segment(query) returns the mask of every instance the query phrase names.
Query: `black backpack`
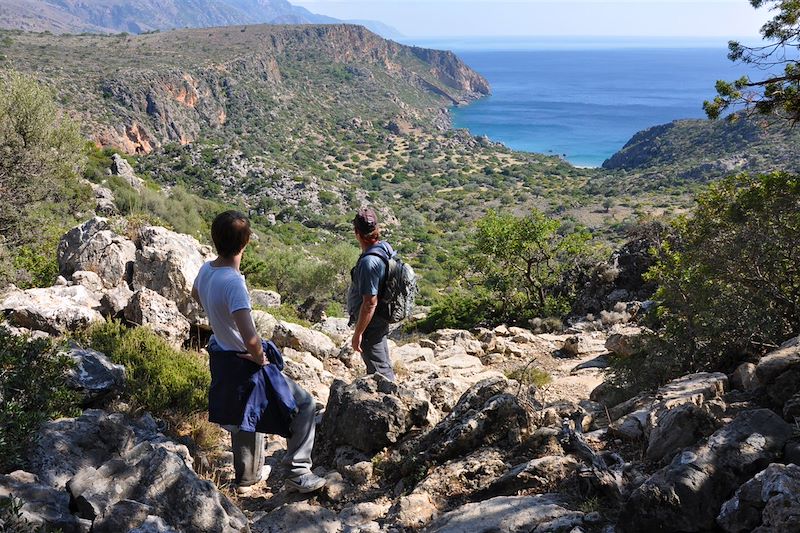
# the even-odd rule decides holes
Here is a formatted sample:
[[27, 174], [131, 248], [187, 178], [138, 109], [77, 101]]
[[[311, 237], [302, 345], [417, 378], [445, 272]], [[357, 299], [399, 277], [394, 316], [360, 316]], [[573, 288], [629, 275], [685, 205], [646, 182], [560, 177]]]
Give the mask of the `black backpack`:
[[361, 255], [359, 261], [366, 256], [371, 255], [381, 258], [386, 266], [386, 272], [379, 289], [377, 314], [391, 323], [397, 323], [412, 316], [415, 298], [418, 291], [417, 282], [417, 277], [412, 267], [397, 257], [389, 257], [382, 247], [374, 247]]

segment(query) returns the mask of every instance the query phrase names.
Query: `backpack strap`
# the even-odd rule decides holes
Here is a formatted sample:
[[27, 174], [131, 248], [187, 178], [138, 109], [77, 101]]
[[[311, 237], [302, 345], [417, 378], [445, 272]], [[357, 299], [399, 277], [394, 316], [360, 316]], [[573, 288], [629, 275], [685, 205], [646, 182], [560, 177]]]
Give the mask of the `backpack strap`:
[[373, 256], [381, 258], [385, 265], [385, 272], [379, 284], [379, 289], [378, 296], [380, 300], [385, 292], [385, 286], [389, 275], [390, 265], [390, 259], [391, 259], [385, 249], [377, 245], [375, 245], [360, 255], [357, 264], [366, 256]]

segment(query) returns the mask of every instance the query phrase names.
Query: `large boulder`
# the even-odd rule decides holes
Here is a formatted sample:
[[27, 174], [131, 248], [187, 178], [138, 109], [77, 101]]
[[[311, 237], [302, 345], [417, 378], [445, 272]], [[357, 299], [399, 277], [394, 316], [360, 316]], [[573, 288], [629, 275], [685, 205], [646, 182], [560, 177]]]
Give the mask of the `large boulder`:
[[136, 255], [136, 247], [132, 241], [115, 233], [109, 225], [106, 218], [96, 217], [68, 231], [60, 240], [57, 251], [57, 255], [60, 272], [63, 276], [70, 277], [77, 271], [92, 271], [98, 275], [106, 288], [116, 287], [130, 280], [133, 265]]
[[193, 323], [200, 323], [203, 319], [202, 307], [190, 296], [194, 281], [201, 267], [211, 255], [211, 248], [202, 245], [194, 238], [188, 235], [175, 233], [162, 227], [147, 226], [139, 231], [139, 242], [140, 248], [136, 253], [133, 277], [133, 290], [148, 288], [175, 302], [181, 313]]
[[70, 371], [68, 379], [69, 385], [83, 394], [84, 398], [83, 405], [92, 405], [120, 392], [125, 383], [125, 367], [113, 363], [102, 353], [90, 349], [73, 346], [67, 354], [76, 364]]
[[334, 512], [318, 505], [311, 505], [306, 502], [296, 502], [282, 505], [273, 511], [265, 515], [252, 524], [252, 532], [257, 533], [295, 533], [299, 532], [318, 533], [340, 533], [342, 529], [342, 523]]
[[[35, 475], [20, 470], [7, 475], [0, 475], [0, 500], [11, 497], [21, 502], [20, 517], [32, 527], [20, 531], [43, 531], [58, 530], [64, 533], [88, 533], [92, 525], [91, 521], [79, 518], [71, 513], [69, 507], [70, 499], [68, 494], [64, 491], [41, 484]], [[4, 531], [15, 531], [13, 524], [4, 524], [0, 520], [0, 527]]]
[[469, 331], [450, 329], [444, 329], [433, 332], [429, 337], [438, 346], [437, 357], [439, 357], [439, 351], [446, 351], [450, 348], [457, 347], [467, 354], [477, 356], [483, 355], [484, 352], [482, 343], [473, 336]]
[[568, 509], [565, 498], [556, 494], [541, 494], [533, 496], [500, 496], [480, 502], [466, 504], [443, 515], [423, 531], [427, 533], [457, 533], [472, 532], [517, 533], [525, 532], [538, 533], [562, 531], [573, 531], [584, 524], [584, 513]]
[[98, 467], [110, 460], [125, 454], [140, 443], [146, 442], [156, 447], [162, 447], [179, 455], [185, 463], [192, 464], [192, 458], [187, 448], [168, 439], [159, 430], [156, 422], [148, 413], [136, 420], [119, 413], [109, 414], [100, 410], [88, 409], [80, 417], [55, 420], [46, 423], [40, 428], [34, 445], [27, 457], [29, 461], [31, 472], [36, 475], [42, 484], [62, 490], [70, 479], [86, 466]]
[[756, 367], [756, 377], [760, 385], [764, 387], [767, 395], [776, 406], [781, 407], [800, 389], [800, 336], [784, 343], [779, 349], [768, 354], [759, 361]]
[[55, 335], [59, 335], [83, 328], [95, 322], [105, 322], [99, 311], [100, 303], [84, 286], [72, 286], [58, 285], [53, 287], [11, 291], [0, 303], [0, 312], [4, 313], [9, 323], [18, 327], [42, 331]]
[[772, 464], [741, 486], [733, 497], [724, 504], [717, 520], [718, 525], [728, 533], [792, 533], [800, 531], [800, 467], [794, 464]]
[[409, 390], [378, 375], [376, 374], [361, 378], [350, 384], [337, 380], [332, 384], [324, 416], [316, 439], [318, 456], [323, 459], [331, 459], [337, 446], [346, 445], [366, 453], [371, 454], [397, 442], [413, 428], [426, 425], [430, 404], [413, 391]]
[[[88, 410], [78, 418], [52, 421], [43, 425], [28, 458], [35, 478], [31, 477], [26, 482], [37, 483], [67, 497], [57, 500], [64, 513], [75, 512], [81, 524], [89, 523], [92, 532], [107, 533], [122, 531], [154, 531], [239, 532], [248, 531], [247, 517], [209, 482], [199, 478], [192, 469], [192, 458], [185, 446], [174, 443], [159, 432], [155, 420], [147, 414], [136, 421], [123, 414], [109, 414], [96, 410]], [[34, 497], [24, 499], [26, 504], [37, 501]], [[16, 494], [26, 494], [18, 490]]]
[[[722, 397], [728, 386], [727, 375], [720, 373], [696, 373], [678, 378], [661, 387], [654, 395], [642, 394], [610, 409], [609, 413], [612, 423], [609, 428], [612, 434], [631, 440], [644, 438], [650, 440], [652, 431], [661, 424], [661, 419], [671, 410], [685, 404], [692, 404], [698, 407], [711, 408], [711, 402]], [[689, 427], [682, 420], [678, 426], [698, 428], [699, 426], [690, 422]], [[672, 446], [664, 443], [659, 445], [665, 451]], [[682, 415], [691, 415], [697, 412], [681, 411]], [[678, 422], [676, 418], [672, 418], [664, 425]], [[677, 442], [686, 436], [672, 437]], [[659, 433], [663, 436], [663, 430]]]
[[67, 483], [67, 489], [80, 517], [93, 521], [93, 531], [109, 533], [138, 527], [150, 516], [157, 516], [167, 525], [186, 531], [216, 533], [240, 533], [247, 528], [247, 518], [209, 482], [198, 477], [179, 455], [166, 449], [144, 442], [97, 467], [84, 466]]
[[658, 471], [633, 492], [622, 508], [618, 525], [622, 532], [650, 531], [655, 532], [693, 532], [713, 529], [721, 507], [734, 490], [781, 455], [785, 444], [791, 435], [791, 427], [769, 409], [743, 411], [729, 424], [715, 432], [707, 442], [686, 450], [675, 457], [669, 465]]
[[605, 343], [605, 348], [610, 352], [621, 357], [629, 357], [635, 354], [641, 347], [642, 339], [645, 329], [633, 326], [615, 326], [611, 331]]
[[125, 182], [136, 190], [141, 191], [144, 187], [144, 181], [136, 175], [132, 166], [123, 157], [118, 154], [113, 154], [110, 169], [112, 175], [121, 177]]
[[337, 354], [338, 350], [331, 338], [321, 332], [288, 322], [280, 321], [273, 330], [273, 340], [280, 348], [291, 348], [298, 351], [307, 352], [322, 360]]
[[267, 308], [276, 308], [281, 306], [281, 295], [277, 292], [266, 290], [254, 289], [249, 291], [252, 305]]
[[405, 454], [403, 469], [409, 473], [420, 465], [432, 462], [440, 462], [464, 455], [482, 446], [498, 445], [505, 443], [510, 446], [518, 443], [522, 433], [529, 425], [529, 413], [525, 406], [527, 402], [525, 398], [517, 395], [518, 389], [514, 387], [501, 375], [478, 382], [465, 392], [449, 414], [424, 436], [413, 444], [413, 448]]
[[175, 348], [180, 348], [189, 336], [190, 328], [190, 323], [182, 314], [174, 302], [147, 288], [141, 288], [134, 293], [124, 311], [124, 315], [126, 320], [139, 326], [146, 326], [165, 339]]

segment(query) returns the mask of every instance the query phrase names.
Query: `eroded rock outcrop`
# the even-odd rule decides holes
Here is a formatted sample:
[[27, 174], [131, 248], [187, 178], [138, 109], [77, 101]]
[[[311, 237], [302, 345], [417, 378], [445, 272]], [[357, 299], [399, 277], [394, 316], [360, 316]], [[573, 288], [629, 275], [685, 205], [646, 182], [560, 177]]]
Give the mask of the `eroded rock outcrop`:
[[43, 331], [53, 335], [59, 335], [84, 328], [92, 323], [105, 321], [99, 311], [101, 303], [84, 287], [79, 285], [75, 286], [56, 285], [48, 288], [40, 288], [24, 290], [12, 290], [0, 303], [0, 310], [12, 325], [33, 330]]
[[771, 411], [764, 409], [741, 412], [732, 422], [715, 432], [706, 442], [687, 449], [675, 457], [670, 464], [657, 472], [633, 493], [623, 507], [618, 524], [624, 533], [641, 531], [664, 532], [684, 532], [703, 531], [713, 528], [722, 505], [734, 490], [781, 455], [784, 445], [791, 435], [791, 427]]
[[325, 413], [316, 440], [315, 454], [324, 461], [330, 461], [337, 446], [347, 445], [366, 453], [372, 454], [387, 446], [396, 443], [413, 428], [427, 425], [428, 414], [431, 407], [429, 403], [413, 391], [389, 381], [378, 375], [371, 375], [357, 380], [349, 385], [339, 379], [333, 383]]
[[207, 259], [211, 259], [211, 248], [202, 245], [194, 238], [188, 235], [175, 233], [164, 228], [148, 226], [141, 229], [139, 233], [139, 249], [137, 249], [132, 282], [134, 290], [146, 288], [154, 291], [174, 302], [182, 314], [193, 323], [202, 323], [203, 311], [191, 295], [192, 285], [201, 267]]
[[75, 271], [91, 271], [96, 273], [102, 281], [105, 288], [112, 288], [130, 281], [132, 269], [136, 254], [136, 246], [131, 240], [115, 233], [111, 228], [107, 219], [96, 217], [68, 231], [61, 239], [58, 246], [57, 255], [60, 273], [69, 279]]

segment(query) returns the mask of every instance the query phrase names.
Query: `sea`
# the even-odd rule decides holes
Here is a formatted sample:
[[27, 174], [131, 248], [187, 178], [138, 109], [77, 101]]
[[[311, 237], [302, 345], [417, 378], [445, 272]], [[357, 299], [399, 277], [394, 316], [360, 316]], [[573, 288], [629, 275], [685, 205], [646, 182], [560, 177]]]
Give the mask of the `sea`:
[[493, 95], [452, 110], [454, 126], [502, 143], [513, 149], [561, 156], [576, 166], [596, 167], [624, 146], [635, 133], [653, 126], [685, 118], [705, 118], [702, 103], [715, 97], [715, 81], [737, 79], [747, 72], [746, 66], [732, 63], [727, 57], [727, 39], [562, 37], [556, 38], [441, 38], [403, 40], [407, 44], [454, 51], [468, 65], [488, 79]]

